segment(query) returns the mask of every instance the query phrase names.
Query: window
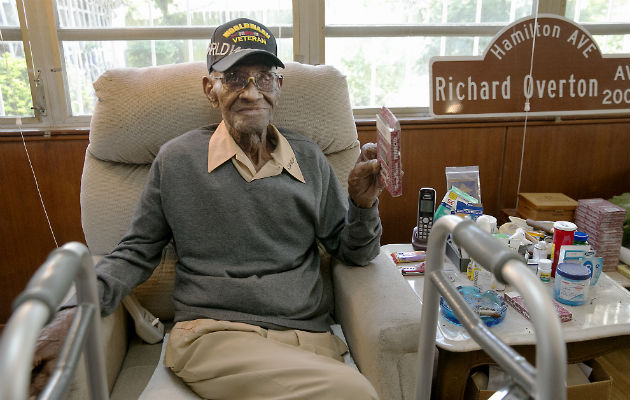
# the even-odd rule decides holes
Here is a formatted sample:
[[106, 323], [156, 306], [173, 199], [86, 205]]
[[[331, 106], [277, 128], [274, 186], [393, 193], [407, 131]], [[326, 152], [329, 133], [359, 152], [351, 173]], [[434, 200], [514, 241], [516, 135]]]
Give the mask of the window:
[[630, 53], [630, 3], [626, 0], [567, 0], [567, 4], [565, 15], [568, 18], [587, 27], [592, 26], [591, 31], [595, 40], [598, 44], [602, 53]]
[[[507, 24], [531, 14], [533, 0], [269, 0], [262, 2], [255, 0], [62, 0], [0, 0], [0, 124], [6, 128], [15, 127], [15, 116], [21, 116], [26, 124], [36, 128], [86, 127], [95, 101], [91, 83], [108, 68], [140, 67], [205, 60], [206, 47], [214, 27], [230, 19], [243, 16], [259, 20], [270, 28], [278, 38], [279, 58], [315, 64], [325, 63], [334, 65], [347, 75], [356, 116], [372, 118], [375, 108], [385, 104], [408, 116], [425, 114], [429, 103], [429, 59], [436, 55], [480, 55], [494, 35]], [[593, 33], [603, 51], [611, 53], [630, 53], [630, 8], [625, 0], [566, 0], [566, 8], [557, 0], [540, 0], [539, 12], [555, 12], [582, 24]]]
[[[434, 56], [480, 56], [495, 34], [506, 25], [532, 14], [532, 0], [366, 0], [347, 2], [326, 0], [325, 18], [326, 24], [326, 42], [325, 61], [341, 69], [348, 77], [355, 116], [369, 117], [374, 114], [374, 108], [384, 105], [397, 109], [397, 114], [419, 115], [426, 111], [430, 102], [429, 75], [429, 59]], [[586, 26], [594, 35], [604, 53], [629, 53], [628, 39], [630, 35], [612, 34], [621, 31], [630, 32], [630, 9], [627, 0], [568, 0], [566, 11], [567, 18], [583, 23], [598, 23]], [[538, 13], [546, 5], [542, 0]]]
[[[262, 2], [255, 0], [139, 0], [0, 0], [6, 16], [23, 14], [25, 23], [19, 24], [17, 16], [5, 23], [5, 19], [0, 20], [0, 30], [4, 36], [0, 56], [21, 61], [24, 67], [24, 50], [20, 51], [22, 42], [30, 44], [33, 57], [31, 70], [38, 87], [45, 86], [42, 95], [29, 93], [27, 77], [21, 79], [27, 83], [14, 84], [17, 71], [24, 75], [28, 68], [6, 67], [7, 63], [0, 64], [0, 89], [19, 89], [21, 98], [35, 99], [35, 108], [43, 110], [32, 122], [33, 127], [86, 127], [95, 103], [92, 84], [106, 69], [126, 67], [144, 67], [192, 61], [205, 61], [208, 42], [215, 27], [233, 18], [247, 17], [260, 21], [269, 27], [277, 38], [279, 56], [286, 60], [293, 60], [292, 29], [292, 0], [269, 0]], [[33, 111], [30, 104], [22, 107], [18, 114], [0, 113], [1, 116], [25, 115], [21, 110]], [[15, 118], [4, 118], [5, 126], [15, 125]], [[6, 33], [11, 34], [10, 39], [18, 41], [13, 45]]]
[[[237, 2], [209, 0], [150, 1], [142, 0], [111, 1], [57, 0], [57, 10], [59, 33], [66, 71], [66, 80], [73, 115], [89, 115], [92, 111], [94, 100], [90, 84], [107, 69], [125, 67], [144, 67], [191, 61], [205, 61], [206, 49], [214, 27], [236, 17], [248, 17], [259, 21], [270, 27], [278, 27], [276, 34], [280, 33], [282, 26], [291, 26], [292, 18], [291, 2], [287, 0], [265, 1], [242, 1]], [[278, 42], [280, 56], [292, 60], [291, 38], [283, 37]], [[114, 40], [101, 40], [104, 35]]]
[[25, 50], [21, 40], [19, 19], [15, 0], [3, 0], [0, 4], [0, 100], [0, 117], [30, 117], [34, 115], [32, 98], [34, 93], [31, 92], [31, 82], [27, 67]]
[[[326, 61], [340, 67], [349, 77], [353, 105], [358, 108], [364, 107], [373, 108], [386, 104], [391, 107], [429, 107], [429, 60], [433, 55], [479, 55], [485, 48], [494, 33], [498, 32], [502, 26], [531, 13], [531, 0], [424, 0], [420, 1], [394, 0], [364, 0], [360, 2], [341, 2], [326, 0]], [[478, 36], [479, 28], [485, 29], [485, 36]]]

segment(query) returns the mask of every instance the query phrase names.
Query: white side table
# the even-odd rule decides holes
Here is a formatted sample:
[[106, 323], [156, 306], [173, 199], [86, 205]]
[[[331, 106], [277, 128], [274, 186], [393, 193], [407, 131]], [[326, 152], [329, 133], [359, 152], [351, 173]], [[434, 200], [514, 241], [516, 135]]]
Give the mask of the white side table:
[[[573, 314], [573, 320], [561, 324], [567, 349], [569, 363], [586, 361], [621, 347], [627, 347], [630, 342], [630, 293], [607, 274], [602, 274], [597, 284], [590, 287], [589, 300], [584, 306], [563, 306]], [[437, 372], [436, 393], [439, 398], [461, 398], [464, 393], [467, 377], [472, 367], [479, 365], [488, 364], [493, 362], [470, 336], [466, 330], [447, 321], [444, 317], [439, 316], [436, 337], [436, 343], [440, 352]], [[490, 328], [502, 341], [513, 347], [533, 363], [535, 352], [536, 337], [529, 321], [509, 305], [504, 321]], [[444, 269], [455, 285], [473, 285], [447, 258]], [[421, 304], [424, 287], [424, 276], [407, 277], [407, 281], [418, 296]], [[382, 246], [381, 251], [387, 253], [398, 251], [413, 251], [411, 244], [391, 244]], [[553, 283], [546, 284], [552, 297]], [[392, 258], [392, 268], [397, 268]]]

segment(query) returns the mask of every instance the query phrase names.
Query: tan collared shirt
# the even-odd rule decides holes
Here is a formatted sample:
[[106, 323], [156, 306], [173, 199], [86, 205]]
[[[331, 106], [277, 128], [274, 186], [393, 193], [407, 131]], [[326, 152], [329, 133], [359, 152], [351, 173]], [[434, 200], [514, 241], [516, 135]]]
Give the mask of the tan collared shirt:
[[223, 121], [222, 121], [210, 138], [208, 149], [208, 174], [225, 162], [231, 160], [239, 173], [247, 182], [258, 179], [279, 175], [283, 169], [300, 182], [305, 183], [305, 181], [292, 148], [284, 136], [270, 123], [268, 128], [271, 139], [276, 141], [276, 146], [271, 154], [271, 158], [258, 172], [251, 161], [229, 133]]

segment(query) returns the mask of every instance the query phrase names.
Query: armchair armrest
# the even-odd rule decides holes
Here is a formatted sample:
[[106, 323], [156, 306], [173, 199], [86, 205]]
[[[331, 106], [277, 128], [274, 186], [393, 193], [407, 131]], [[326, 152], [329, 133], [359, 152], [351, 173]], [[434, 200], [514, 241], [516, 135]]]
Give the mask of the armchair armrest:
[[335, 298], [335, 319], [341, 324], [351, 352], [360, 370], [370, 380], [382, 399], [412, 399], [415, 391], [418, 338], [421, 310], [421, 300], [415, 293], [393, 262], [390, 255], [381, 250], [380, 254], [365, 267], [347, 266], [337, 260], [333, 260], [332, 272]]
[[[108, 389], [110, 393], [125, 357], [127, 351], [129, 339], [128, 328], [127, 324], [128, 316], [127, 312], [121, 304], [113, 313], [106, 317], [101, 318], [100, 322], [101, 336], [105, 359], [105, 369], [107, 376]], [[68, 399], [73, 400], [81, 400], [90, 398], [86, 368], [77, 367], [74, 380], [71, 385], [68, 395]], [[80, 365], [84, 365], [85, 359], [82, 355]]]

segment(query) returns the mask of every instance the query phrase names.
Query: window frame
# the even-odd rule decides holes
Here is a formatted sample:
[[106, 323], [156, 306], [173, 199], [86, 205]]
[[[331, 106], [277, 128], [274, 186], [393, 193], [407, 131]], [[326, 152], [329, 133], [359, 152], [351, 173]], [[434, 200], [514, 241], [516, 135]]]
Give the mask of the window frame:
[[[21, 117], [22, 124], [30, 129], [84, 129], [89, 125], [91, 116], [72, 116], [64, 63], [62, 41], [111, 40], [157, 40], [208, 39], [216, 27], [149, 27], [127, 28], [58, 28], [58, 18], [56, 0], [16, 0], [21, 27], [3, 27], [2, 32], [4, 40], [21, 41], [25, 47], [26, 61], [34, 108], [44, 107], [45, 113], [35, 112], [35, 117]], [[325, 25], [325, 0], [292, 0], [293, 26], [268, 26], [277, 38], [293, 38], [294, 61], [316, 65], [325, 63], [325, 38], [435, 36], [494, 37], [505, 25], [484, 23], [476, 24], [359, 25]], [[630, 24], [620, 23], [581, 23], [593, 35], [630, 34]], [[428, 107], [402, 107], [391, 109], [401, 118], [430, 118]], [[539, 14], [546, 13], [565, 14], [566, 0], [540, 0]], [[356, 120], [373, 119], [377, 108], [354, 108]], [[15, 117], [0, 117], [0, 128], [4, 131], [18, 130]], [[534, 0], [532, 8], [539, 2]]]
[[[24, 8], [20, 6], [21, 0], [16, 0], [18, 18], [20, 26], [14, 27], [6, 27], [2, 28], [2, 41], [21, 42], [24, 50], [27, 73], [32, 101], [33, 116], [25, 116], [21, 118], [21, 122], [30, 125], [36, 124], [41, 121], [39, 114], [34, 110], [39, 109], [39, 104], [41, 104], [43, 87], [38, 85], [39, 81], [36, 73], [31, 66], [32, 64], [32, 55], [29, 41], [25, 40], [26, 34]], [[14, 125], [17, 127], [16, 122], [16, 117], [0, 117], [0, 126], [6, 120], [12, 120]]]

